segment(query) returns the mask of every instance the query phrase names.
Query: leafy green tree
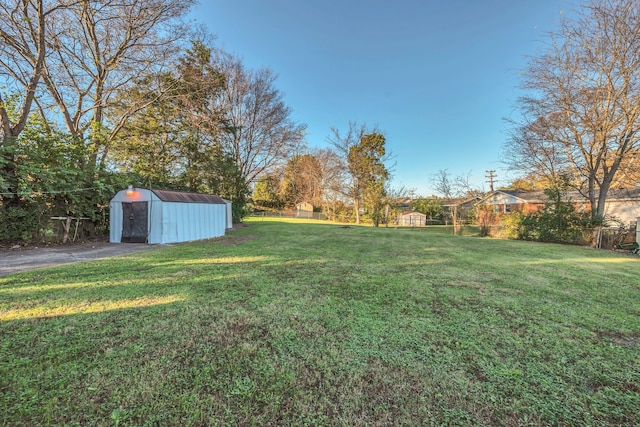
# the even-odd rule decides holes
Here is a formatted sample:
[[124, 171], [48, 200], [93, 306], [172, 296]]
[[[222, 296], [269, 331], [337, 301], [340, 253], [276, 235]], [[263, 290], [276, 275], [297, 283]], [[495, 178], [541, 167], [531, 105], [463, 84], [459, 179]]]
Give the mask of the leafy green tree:
[[252, 198], [256, 207], [278, 210], [280, 210], [284, 207], [284, 203], [280, 197], [279, 193], [280, 181], [275, 175], [267, 175], [259, 180], [255, 185]]
[[[0, 229], [0, 240], [30, 242], [40, 237], [40, 232], [48, 228], [53, 216], [69, 216], [90, 218], [83, 223], [84, 229], [78, 230], [81, 235], [85, 232], [95, 232], [106, 226], [106, 200], [110, 199], [116, 191], [126, 183], [126, 177], [104, 171], [96, 173], [87, 171], [81, 167], [87, 155], [86, 146], [69, 135], [50, 128], [40, 115], [32, 114], [20, 136], [16, 138], [16, 143], [11, 149], [15, 160], [12, 168], [15, 172], [17, 192], [13, 194], [13, 199], [19, 203], [10, 204], [0, 203], [0, 223], [12, 225]], [[0, 172], [0, 194], [6, 195], [10, 190]], [[92, 187], [83, 187], [83, 182], [92, 182]], [[0, 147], [1, 151], [8, 147]]]
[[[173, 73], [152, 74], [140, 79], [138, 87], [121, 100], [121, 108], [128, 109], [132, 105], [143, 103], [145, 99], [154, 100], [125, 126], [125, 136], [112, 149], [113, 158], [121, 169], [134, 171], [142, 175], [148, 183], [194, 191], [208, 191], [213, 177], [223, 176], [217, 168], [222, 167], [226, 154], [217, 139], [221, 131], [223, 111], [219, 110], [216, 99], [224, 88], [224, 77], [212, 64], [211, 51], [202, 40], [194, 40], [175, 66]], [[159, 99], [156, 94], [157, 87], [165, 95]], [[229, 169], [224, 165], [223, 170]]]
[[602, 224], [602, 218], [593, 218], [589, 212], [579, 212], [572, 201], [566, 198], [566, 185], [558, 185], [544, 190], [548, 200], [540, 211], [527, 214], [516, 213], [508, 215], [507, 225], [510, 235], [516, 239], [573, 244], [584, 244], [589, 240], [594, 229]]
[[370, 181], [366, 188], [364, 189], [363, 194], [364, 205], [367, 210], [367, 214], [372, 220], [374, 227], [378, 227], [381, 223], [386, 222], [385, 210], [384, 209], [387, 204], [387, 190], [384, 179], [375, 179]]
[[435, 198], [429, 198], [419, 197], [421, 198], [414, 199], [411, 203], [411, 207], [416, 211], [424, 214], [432, 221], [440, 218], [445, 214], [445, 209], [441, 201]]
[[347, 160], [349, 172], [353, 178], [353, 183], [350, 190], [354, 203], [356, 223], [360, 223], [360, 208], [363, 201], [364, 206], [370, 213], [375, 227], [381, 222], [381, 214], [386, 193], [385, 186], [389, 173], [383, 162], [385, 154], [385, 137], [378, 133], [363, 135], [359, 143], [350, 148]]

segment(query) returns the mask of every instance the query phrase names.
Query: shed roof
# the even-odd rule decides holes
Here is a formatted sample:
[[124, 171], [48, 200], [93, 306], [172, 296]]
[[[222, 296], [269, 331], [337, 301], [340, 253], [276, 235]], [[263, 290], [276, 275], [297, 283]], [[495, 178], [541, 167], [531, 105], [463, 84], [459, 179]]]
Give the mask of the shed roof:
[[226, 202], [220, 197], [216, 195], [189, 192], [173, 190], [168, 190], [150, 189], [160, 200], [167, 202], [197, 203], [216, 204], [226, 204]]
[[402, 213], [402, 216], [411, 216], [409, 215], [418, 216], [425, 216], [426, 218], [426, 215], [422, 213], [414, 211], [407, 211]]

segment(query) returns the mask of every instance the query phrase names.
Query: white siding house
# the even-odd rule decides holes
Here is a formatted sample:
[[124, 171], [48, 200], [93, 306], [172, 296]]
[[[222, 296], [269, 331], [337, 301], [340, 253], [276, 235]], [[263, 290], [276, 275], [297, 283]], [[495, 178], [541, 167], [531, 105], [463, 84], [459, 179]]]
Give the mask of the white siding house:
[[227, 215], [228, 205], [224, 200], [217, 196], [213, 195], [175, 191], [135, 188], [119, 191], [110, 202], [110, 243], [136, 242], [158, 244], [182, 242], [223, 236], [228, 225]]

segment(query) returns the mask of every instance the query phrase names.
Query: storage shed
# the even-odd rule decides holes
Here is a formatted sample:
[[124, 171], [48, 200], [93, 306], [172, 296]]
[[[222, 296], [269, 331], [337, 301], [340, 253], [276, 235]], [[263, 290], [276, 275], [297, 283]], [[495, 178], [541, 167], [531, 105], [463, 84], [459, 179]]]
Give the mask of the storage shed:
[[301, 202], [296, 205], [296, 216], [302, 218], [313, 218], [313, 206], [311, 203], [305, 202]]
[[419, 212], [404, 212], [398, 219], [398, 226], [409, 226], [413, 227], [420, 226], [425, 226], [426, 222], [426, 215]]
[[166, 190], [131, 188], [118, 192], [110, 202], [110, 242], [115, 243], [138, 242], [154, 244], [173, 243], [217, 237], [224, 235], [227, 224], [227, 210], [228, 204], [221, 198], [215, 195]]

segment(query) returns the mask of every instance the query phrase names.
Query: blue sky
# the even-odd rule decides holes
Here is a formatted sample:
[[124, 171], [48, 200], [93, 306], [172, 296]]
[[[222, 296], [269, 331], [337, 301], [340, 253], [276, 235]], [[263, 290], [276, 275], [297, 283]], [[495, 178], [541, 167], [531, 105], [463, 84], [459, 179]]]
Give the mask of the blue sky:
[[508, 127], [503, 118], [512, 116], [515, 103], [519, 95], [520, 71], [526, 66], [527, 56], [544, 47], [549, 30], [557, 29], [562, 15], [570, 12], [575, 1], [567, 0], [314, 0], [202, 0], [192, 15], [217, 36], [217, 45], [241, 57], [246, 66], [253, 68], [268, 67], [278, 75], [276, 85], [285, 95], [285, 101], [292, 110], [294, 120], [308, 124], [307, 142], [310, 147], [326, 147], [331, 126], [346, 130], [349, 120], [376, 126], [386, 135], [388, 148], [394, 155], [393, 185], [415, 189], [418, 196], [435, 194], [432, 182], [435, 174], [445, 169], [453, 176], [469, 174], [475, 186], [487, 188], [485, 170], [497, 170], [497, 185], [507, 184], [512, 177], [499, 162]]

